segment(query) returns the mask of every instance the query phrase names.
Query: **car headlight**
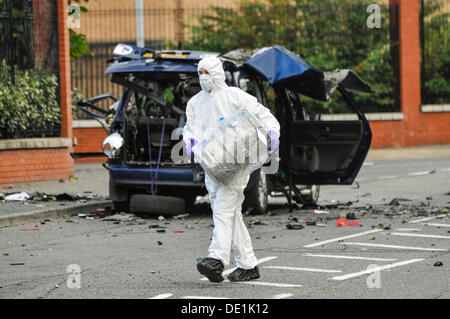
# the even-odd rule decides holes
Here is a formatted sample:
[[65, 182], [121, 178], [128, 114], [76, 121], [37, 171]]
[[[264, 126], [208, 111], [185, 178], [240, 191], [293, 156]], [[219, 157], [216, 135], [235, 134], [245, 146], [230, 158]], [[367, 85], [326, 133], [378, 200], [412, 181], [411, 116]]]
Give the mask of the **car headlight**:
[[117, 156], [120, 149], [123, 145], [124, 141], [122, 137], [119, 133], [115, 132], [104, 139], [102, 147], [105, 154], [106, 155], [110, 158], [116, 157]]

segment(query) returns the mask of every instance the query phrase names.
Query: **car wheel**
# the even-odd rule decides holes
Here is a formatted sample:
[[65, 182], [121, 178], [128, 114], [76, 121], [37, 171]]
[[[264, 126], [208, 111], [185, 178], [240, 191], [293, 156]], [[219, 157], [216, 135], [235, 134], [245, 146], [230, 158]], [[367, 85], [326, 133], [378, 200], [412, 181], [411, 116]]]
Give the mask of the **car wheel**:
[[320, 192], [320, 186], [318, 185], [309, 185], [306, 190], [302, 190], [301, 193], [301, 199], [302, 203], [306, 206], [313, 206], [313, 207], [317, 206], [319, 196]]
[[268, 203], [268, 192], [266, 175], [260, 170], [255, 187], [247, 193], [245, 204], [245, 207], [251, 208], [251, 214], [263, 214], [267, 213]]

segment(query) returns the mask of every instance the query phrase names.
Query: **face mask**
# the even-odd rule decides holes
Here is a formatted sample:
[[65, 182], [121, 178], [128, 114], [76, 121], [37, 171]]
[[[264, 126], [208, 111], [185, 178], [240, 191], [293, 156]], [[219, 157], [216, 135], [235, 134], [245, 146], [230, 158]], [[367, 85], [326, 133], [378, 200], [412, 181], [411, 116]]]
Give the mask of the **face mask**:
[[202, 89], [208, 92], [211, 92], [213, 88], [213, 80], [210, 74], [200, 74], [199, 77], [200, 81], [200, 85]]

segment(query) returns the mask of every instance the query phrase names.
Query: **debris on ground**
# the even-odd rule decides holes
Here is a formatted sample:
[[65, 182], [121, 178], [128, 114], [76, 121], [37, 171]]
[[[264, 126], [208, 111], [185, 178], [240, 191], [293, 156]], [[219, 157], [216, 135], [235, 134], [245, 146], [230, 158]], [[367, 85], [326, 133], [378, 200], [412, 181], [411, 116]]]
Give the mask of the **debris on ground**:
[[370, 236], [369, 238], [370, 240], [374, 240], [377, 238], [374, 236]]
[[157, 241], [158, 246], [159, 245], [161, 245], [164, 244], [160, 241]]
[[157, 229], [157, 233], [164, 233], [167, 231], [164, 229]]
[[359, 221], [349, 222], [348, 222], [347, 218], [339, 218], [336, 223], [336, 224], [338, 227], [347, 226], [360, 226], [360, 225]]
[[323, 210], [316, 209], [312, 211], [316, 214], [329, 214], [329, 212], [324, 210]]
[[25, 263], [11, 263], [10, 265], [12, 266], [25, 265]]
[[25, 192], [20, 192], [22, 193], [16, 193], [8, 195], [4, 197], [4, 200], [9, 201], [23, 201], [27, 200], [31, 198], [31, 196]]
[[348, 212], [350, 213], [346, 213], [346, 218], [349, 219], [353, 219], [351, 220], [357, 219], [354, 212]]
[[37, 231], [41, 230], [38, 228], [34, 228], [36, 229], [20, 229], [20, 231]]
[[439, 267], [443, 266], [443, 263], [441, 261], [437, 261], [434, 265], [435, 267]]
[[288, 224], [285, 226], [289, 229], [302, 229], [305, 227], [301, 224]]
[[160, 215], [158, 218], [158, 220], [163, 221], [161, 220], [165, 220], [164, 216]]
[[174, 216], [173, 215], [173, 219], [180, 219], [185, 218], [190, 216], [190, 214], [188, 213], [184, 214], [182, 214]]
[[135, 215], [131, 214], [117, 214], [110, 216], [99, 219], [102, 221], [112, 221], [119, 222], [132, 221], [136, 219]]
[[262, 219], [254, 219], [256, 220], [252, 220], [251, 223], [253, 225], [267, 225], [260, 220]]

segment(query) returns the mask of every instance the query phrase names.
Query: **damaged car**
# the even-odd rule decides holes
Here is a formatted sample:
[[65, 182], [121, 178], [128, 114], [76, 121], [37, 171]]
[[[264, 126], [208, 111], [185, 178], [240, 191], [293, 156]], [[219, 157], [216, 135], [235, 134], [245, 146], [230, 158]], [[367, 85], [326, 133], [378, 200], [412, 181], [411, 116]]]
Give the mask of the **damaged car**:
[[[350, 70], [321, 71], [294, 53], [278, 45], [260, 49], [252, 53], [236, 50], [223, 55], [213, 52], [174, 50], [158, 51], [120, 43], [113, 51], [114, 59], [105, 72], [111, 76], [111, 81], [123, 86], [123, 94], [117, 99], [108, 94], [78, 102], [78, 108], [100, 121], [109, 135], [103, 142], [103, 150], [108, 159], [110, 197], [117, 210], [141, 213], [176, 214], [192, 209], [197, 196], [207, 195], [203, 170], [186, 155], [186, 147], [182, 139], [182, 131], [186, 121], [185, 108], [189, 99], [201, 90], [198, 79], [197, 64], [205, 55], [214, 54], [222, 60], [228, 86], [238, 87], [256, 97], [260, 103], [269, 108], [281, 124], [280, 146], [277, 154], [278, 168], [274, 174], [265, 174], [264, 169], [258, 169], [252, 173], [245, 192], [244, 208], [256, 213], [266, 213], [269, 196], [285, 196], [291, 210], [295, 202], [308, 206], [316, 205], [319, 197], [320, 185], [349, 185], [353, 183], [364, 161], [370, 147], [372, 135], [369, 123], [354, 99], [351, 91], [370, 93], [370, 87]], [[323, 114], [315, 107], [309, 106], [329, 103], [331, 97], [336, 98], [353, 114], [349, 120]], [[95, 104], [106, 99], [112, 99], [114, 103], [106, 111]], [[96, 154], [74, 154], [73, 157], [91, 156]]]

